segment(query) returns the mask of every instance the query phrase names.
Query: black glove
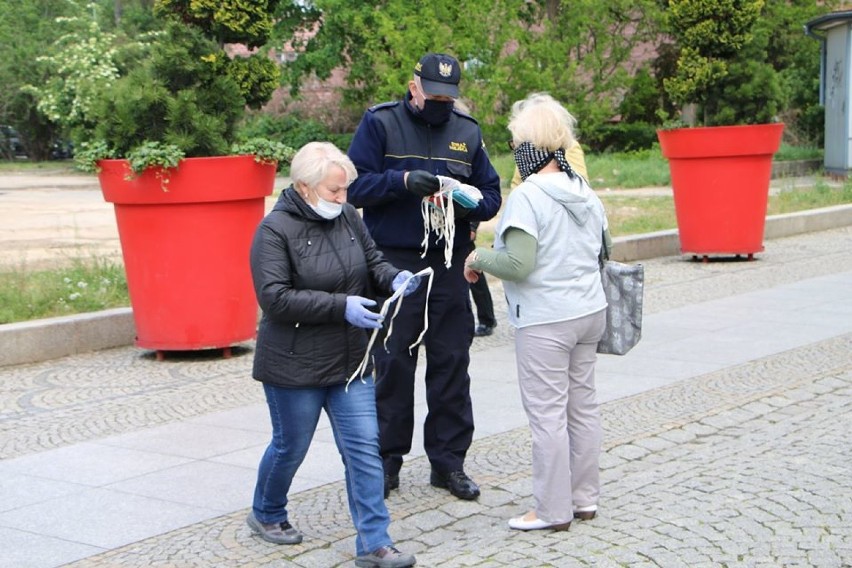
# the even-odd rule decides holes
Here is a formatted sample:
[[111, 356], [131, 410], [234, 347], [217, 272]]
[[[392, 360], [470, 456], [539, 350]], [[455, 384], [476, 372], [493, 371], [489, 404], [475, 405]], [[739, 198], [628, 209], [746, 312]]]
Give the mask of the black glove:
[[409, 171], [406, 180], [406, 189], [420, 197], [424, 197], [435, 194], [440, 188], [440, 181], [435, 175], [423, 170]]
[[[454, 204], [454, 217], [457, 219], [462, 219], [468, 216], [473, 210], [465, 207], [461, 205], [456, 201]], [[471, 222], [472, 231], [477, 231], [473, 227], [474, 223], [475, 222]]]

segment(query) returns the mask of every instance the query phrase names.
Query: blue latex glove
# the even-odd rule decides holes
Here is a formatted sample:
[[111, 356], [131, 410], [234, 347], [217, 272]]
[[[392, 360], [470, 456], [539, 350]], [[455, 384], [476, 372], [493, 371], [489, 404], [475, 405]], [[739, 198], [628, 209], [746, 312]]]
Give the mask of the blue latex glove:
[[[407, 270], [399, 272], [392, 282], [392, 288], [395, 293], [401, 285], [402, 286], [405, 281], [413, 276], [413, 273]], [[421, 278], [418, 276], [411, 280], [403, 293], [403, 296], [407, 296], [414, 292], [420, 285]]]
[[356, 296], [348, 296], [346, 299], [346, 306], [344, 316], [347, 322], [356, 327], [371, 329], [377, 329], [382, 327], [382, 320], [379, 313], [368, 310], [365, 306], [375, 306], [376, 302], [367, 298]]

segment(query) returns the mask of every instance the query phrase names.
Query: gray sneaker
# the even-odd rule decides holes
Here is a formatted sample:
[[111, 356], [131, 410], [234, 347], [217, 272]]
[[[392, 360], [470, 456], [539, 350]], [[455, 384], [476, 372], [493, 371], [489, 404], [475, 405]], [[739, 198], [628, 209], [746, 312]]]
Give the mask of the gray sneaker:
[[246, 520], [248, 526], [264, 540], [277, 544], [297, 544], [301, 543], [303, 539], [303, 535], [298, 531], [287, 521], [279, 523], [266, 524], [262, 523], [257, 519], [252, 510], [249, 514]]
[[416, 560], [413, 555], [403, 553], [389, 544], [378, 549], [367, 555], [358, 556], [355, 561], [356, 566], [364, 568], [404, 568], [416, 565]]

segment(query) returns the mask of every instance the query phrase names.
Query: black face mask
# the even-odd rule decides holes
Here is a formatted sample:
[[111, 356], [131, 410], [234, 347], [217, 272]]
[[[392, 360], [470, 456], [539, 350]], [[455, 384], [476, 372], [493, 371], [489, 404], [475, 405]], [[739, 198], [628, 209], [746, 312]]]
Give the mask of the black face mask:
[[450, 118], [454, 105], [454, 101], [442, 101], [426, 99], [424, 102], [424, 107], [418, 111], [419, 116], [426, 122], [436, 126], [446, 123]]

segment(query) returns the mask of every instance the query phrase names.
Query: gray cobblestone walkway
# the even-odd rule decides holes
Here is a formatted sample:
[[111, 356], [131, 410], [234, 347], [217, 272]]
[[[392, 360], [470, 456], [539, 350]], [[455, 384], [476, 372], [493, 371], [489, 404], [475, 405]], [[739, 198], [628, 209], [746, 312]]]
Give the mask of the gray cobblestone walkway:
[[[852, 393], [852, 337], [848, 335], [775, 358], [716, 373], [603, 405], [606, 429], [601, 510], [595, 521], [574, 523], [569, 533], [515, 532], [506, 527], [506, 518], [525, 510], [531, 500], [528, 432], [524, 427], [475, 442], [468, 462], [484, 488], [479, 503], [460, 502], [408, 475], [387, 503], [394, 513], [393, 533], [405, 550], [416, 552], [421, 566], [563, 566], [708, 567], [848, 566], [852, 560], [852, 500], [850, 484]], [[342, 482], [298, 494], [292, 504], [298, 526], [308, 536], [300, 547], [274, 547], [251, 536], [244, 522], [245, 510], [226, 515], [76, 563], [71, 566], [333, 566], [349, 564], [353, 542]], [[813, 358], [828, 364], [802, 369], [801, 362]]]
[[[500, 322], [494, 335], [474, 341], [472, 376], [478, 433], [465, 468], [483, 487], [479, 502], [461, 502], [428, 484], [428, 463], [417, 450], [402, 469], [400, 490], [387, 501], [393, 518], [391, 532], [401, 549], [416, 553], [419, 566], [770, 567], [784, 566], [852, 568], [852, 228], [769, 241], [757, 261], [696, 263], [677, 257], [646, 260], [646, 336], [626, 358], [601, 357], [598, 377], [605, 431], [600, 512], [596, 520], [574, 523], [568, 533], [520, 532], [508, 530], [506, 520], [531, 506], [530, 442], [515, 383], [512, 335], [506, 323], [499, 285], [492, 283]], [[210, 353], [175, 356], [158, 363], [150, 353], [127, 347], [0, 370], [0, 567], [323, 567], [351, 566], [354, 539], [339, 462], [327, 427], [322, 424], [291, 500], [291, 520], [307, 536], [301, 546], [279, 547], [254, 538], [245, 524], [257, 461], [269, 432], [261, 388], [249, 378], [252, 344], [246, 344], [229, 360]]]

